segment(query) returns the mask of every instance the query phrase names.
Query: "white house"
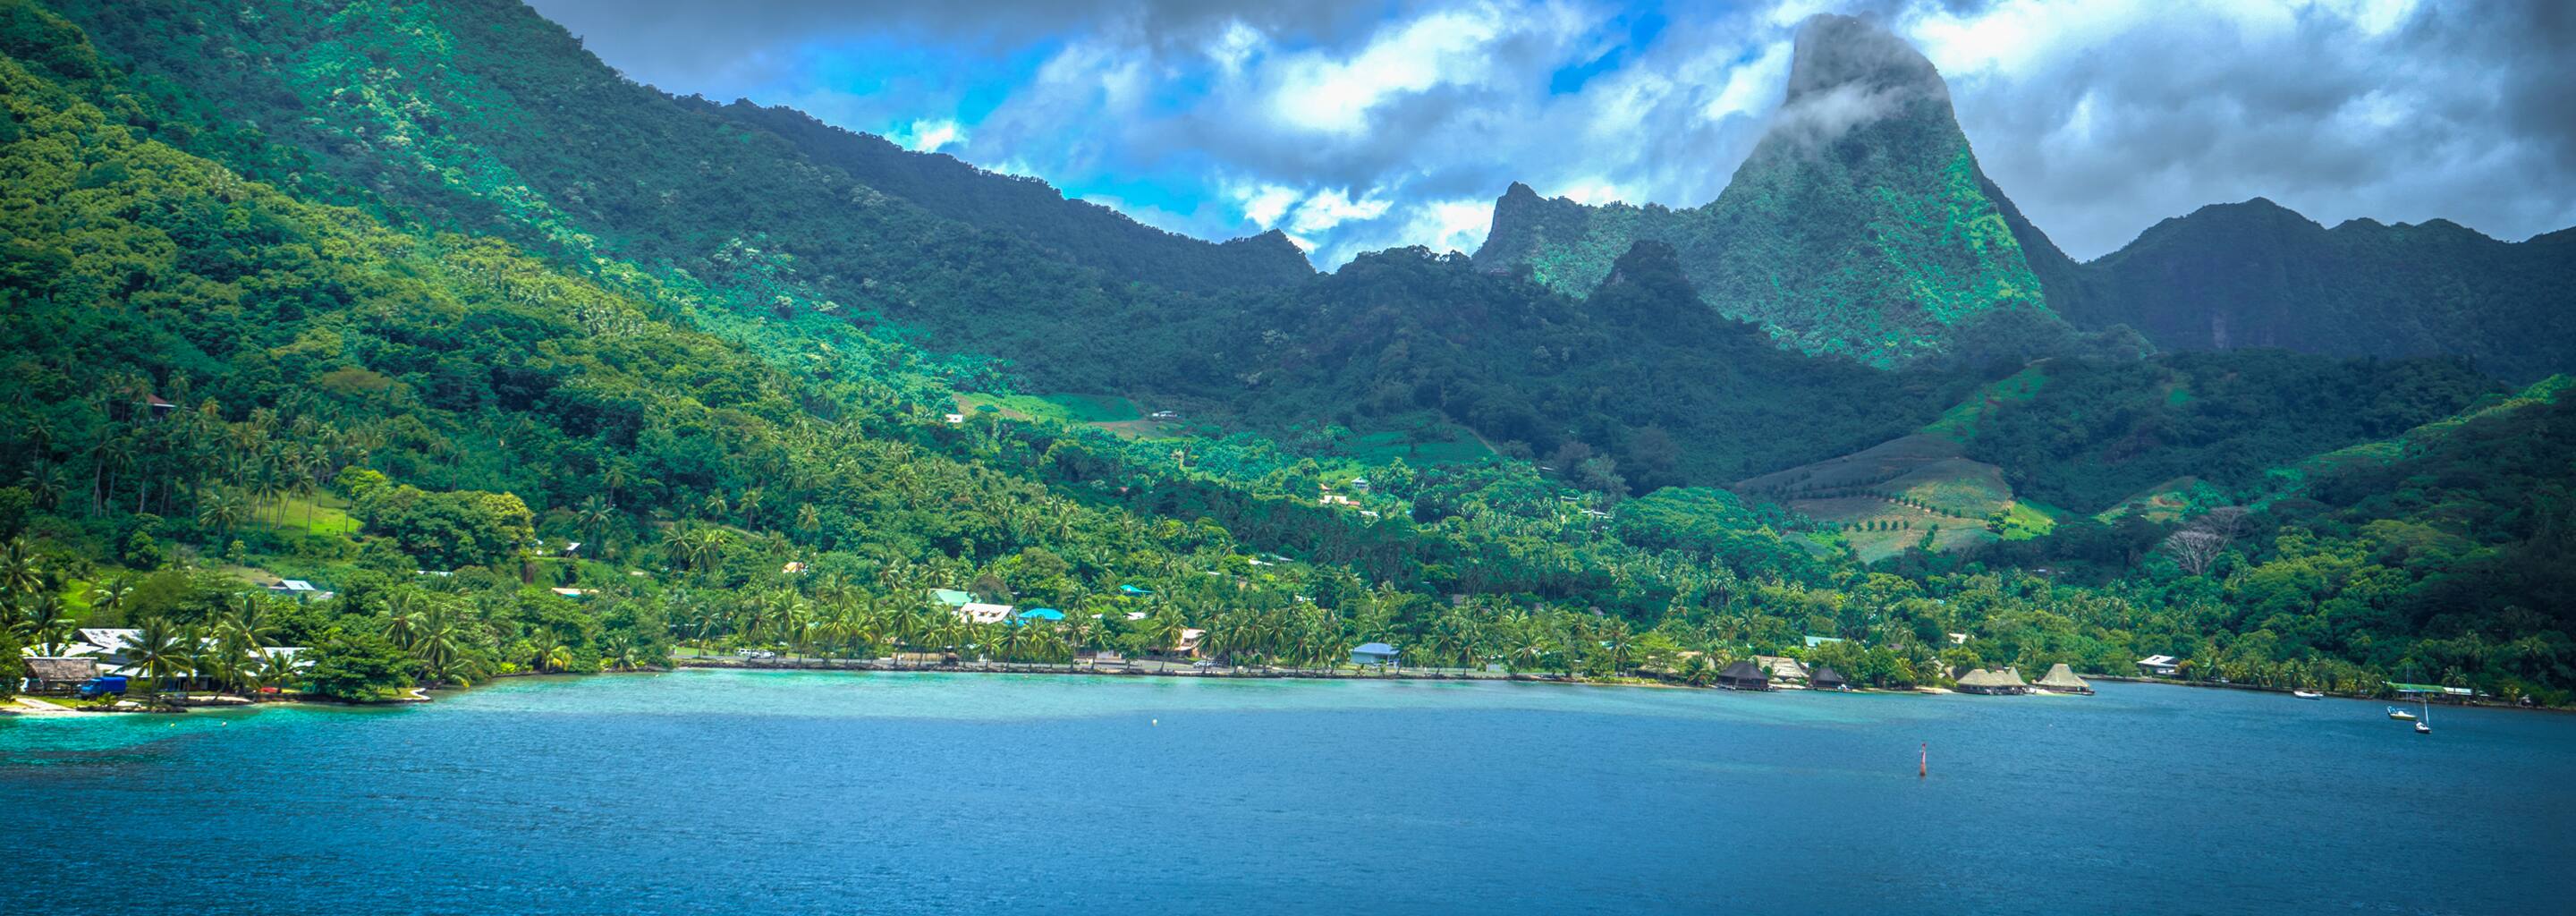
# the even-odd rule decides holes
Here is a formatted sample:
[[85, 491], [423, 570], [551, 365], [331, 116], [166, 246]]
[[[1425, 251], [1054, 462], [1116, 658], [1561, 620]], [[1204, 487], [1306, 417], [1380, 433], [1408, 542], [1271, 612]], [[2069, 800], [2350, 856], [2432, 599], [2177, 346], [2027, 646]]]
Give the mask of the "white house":
[[2170, 677], [2178, 675], [2181, 660], [2169, 655], [2158, 654], [2136, 661], [2142, 675], [2161, 677]]
[[958, 607], [957, 612], [960, 617], [969, 622], [979, 624], [995, 624], [1011, 618], [1014, 607], [1009, 605], [985, 603], [968, 603]]

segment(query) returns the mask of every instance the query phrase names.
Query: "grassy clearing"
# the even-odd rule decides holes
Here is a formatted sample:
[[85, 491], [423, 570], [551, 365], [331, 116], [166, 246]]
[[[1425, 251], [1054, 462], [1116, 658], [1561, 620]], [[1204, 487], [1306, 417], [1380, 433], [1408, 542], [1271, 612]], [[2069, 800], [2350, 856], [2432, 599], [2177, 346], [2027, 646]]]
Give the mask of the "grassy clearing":
[[1944, 412], [1942, 416], [1922, 428], [1920, 433], [1963, 443], [1974, 439], [1980, 421], [2005, 404], [2030, 401], [2042, 389], [2047, 379], [2043, 364], [2033, 364], [2008, 377], [1986, 385], [1968, 399]]
[[1074, 394], [1050, 394], [1046, 395], [971, 393], [954, 396], [959, 412], [971, 414], [988, 407], [1009, 419], [1050, 421], [1073, 425], [1090, 425], [1119, 436], [1133, 439], [1178, 438], [1186, 428], [1181, 422], [1151, 420], [1143, 406], [1130, 399], [1108, 395]]
[[2051, 507], [2026, 501], [2016, 501], [2007, 506], [2004, 524], [1997, 533], [2001, 540], [2026, 540], [2043, 536], [2051, 532], [2062, 512]]
[[2177, 520], [2195, 507], [2224, 504], [2227, 495], [2198, 477], [2185, 476], [2166, 480], [2121, 500], [2111, 508], [2095, 516], [2097, 520], [2107, 523], [2115, 522], [2125, 516], [2136, 515], [2161, 523]]
[[1345, 446], [1350, 458], [1357, 464], [1381, 464], [1399, 457], [1413, 465], [1472, 462], [1491, 457], [1494, 453], [1474, 436], [1465, 430], [1444, 424], [1419, 436], [1397, 431], [1379, 431], [1356, 437]]
[[354, 537], [362, 525], [347, 513], [349, 506], [346, 500], [330, 493], [317, 491], [309, 496], [290, 495], [275, 503], [263, 503], [243, 525], [243, 529], [264, 529], [284, 540], [309, 535], [332, 538]]

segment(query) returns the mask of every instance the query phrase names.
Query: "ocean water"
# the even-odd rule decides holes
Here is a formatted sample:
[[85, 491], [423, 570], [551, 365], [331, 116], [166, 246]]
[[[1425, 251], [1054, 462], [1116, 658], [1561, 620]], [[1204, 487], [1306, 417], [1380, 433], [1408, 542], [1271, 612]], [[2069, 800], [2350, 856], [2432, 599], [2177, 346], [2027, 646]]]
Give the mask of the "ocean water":
[[[1258, 681], [685, 670], [663, 675], [514, 680], [415, 707], [0, 720], [0, 829], [16, 852], [0, 872], [0, 913], [1069, 913], [1192, 910], [1235, 913], [2284, 913], [2543, 914], [2576, 912], [2576, 716], [2437, 708], [2430, 738], [2384, 718], [2383, 704], [2112, 683], [2089, 699], [1752, 694], [1483, 683]], [[1917, 778], [1918, 747], [1929, 743], [1931, 776]]]

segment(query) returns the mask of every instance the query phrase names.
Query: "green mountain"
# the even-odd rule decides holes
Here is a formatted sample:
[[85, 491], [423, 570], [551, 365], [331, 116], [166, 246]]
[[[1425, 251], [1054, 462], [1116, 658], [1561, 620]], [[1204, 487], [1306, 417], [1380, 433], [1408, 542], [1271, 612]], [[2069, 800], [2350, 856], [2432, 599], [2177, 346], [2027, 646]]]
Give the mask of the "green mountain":
[[[1943, 325], [1912, 298], [1890, 313], [1927, 322], [1940, 347], [1881, 353], [1896, 371], [1778, 348], [1779, 322], [1728, 317], [1688, 240], [1621, 239], [1581, 285], [1543, 284], [1417, 249], [1380, 252], [1316, 277], [1260, 239], [1218, 246], [1154, 233], [1026, 182], [904, 152], [779, 111], [672, 98], [623, 81], [520, 3], [254, 0], [218, 11], [172, 1], [0, 0], [0, 317], [0, 537], [0, 660], [75, 623], [295, 641], [330, 665], [313, 687], [346, 696], [523, 671], [629, 667], [686, 646], [856, 653], [997, 651], [1054, 661], [1081, 647], [1163, 648], [1179, 626], [1208, 629], [1213, 652], [1242, 661], [1309, 665], [1358, 640], [1386, 639], [1433, 659], [1615, 674], [1803, 646], [1803, 633], [1853, 638], [1819, 652], [1876, 684], [1938, 683], [1950, 667], [2067, 661], [2109, 671], [2146, 652], [2184, 652], [2231, 679], [2368, 688], [2377, 678], [2446, 679], [2563, 700], [2576, 685], [2555, 582], [2530, 570], [2556, 558], [2564, 427], [2452, 362], [2304, 359], [2270, 351], [1994, 364], [2063, 325], [2033, 306], [1992, 306]], [[2227, 517], [2195, 507], [2098, 519], [2031, 506], [2032, 492], [2087, 510], [2194, 473], [2217, 498], [2261, 504], [2223, 552], [2184, 563], [2164, 544]], [[1006, 642], [929, 604], [930, 587], [1101, 614], [1104, 624]], [[1811, 52], [1796, 94], [1905, 98], [1917, 67]], [[1851, 200], [1819, 176], [1899, 175], [1893, 148], [1779, 170], [1786, 200]], [[1973, 171], [1968, 181], [2050, 294], [2070, 271]], [[340, 596], [293, 606], [243, 598], [247, 583], [272, 574], [319, 581]], [[1781, 470], [1814, 463], [1860, 494], [1823, 495]], [[1807, 502], [1876, 498], [1833, 520]], [[1861, 272], [1800, 272], [1823, 289]], [[1154, 421], [1133, 398], [1190, 415]]]
[[945, 155], [910, 152], [883, 138], [830, 126], [794, 109], [737, 102], [719, 107], [691, 98], [682, 102], [699, 104], [739, 124], [785, 139], [810, 163], [838, 170], [873, 190], [905, 200], [933, 214], [993, 232], [1011, 234], [1064, 259], [1115, 276], [1193, 291], [1286, 286], [1315, 274], [1302, 252], [1279, 230], [1221, 243], [1211, 252], [1206, 242], [1140, 224], [1104, 206], [1065, 199], [1043, 180], [992, 173]]
[[[1312, 275], [1281, 238], [1216, 245], [1162, 233], [1024, 180], [966, 169], [950, 160], [885, 150], [880, 141], [819, 130], [810, 122], [671, 96], [622, 79], [563, 29], [514, 0], [473, 0], [436, 4], [350, 3], [319, 16], [300, 3], [262, 1], [218, 16], [187, 0], [68, 0], [57, 7], [148, 85], [170, 86], [224, 122], [256, 127], [294, 159], [269, 169], [228, 162], [247, 174], [328, 199], [498, 237], [575, 262], [596, 258], [675, 270], [741, 294], [742, 307], [774, 319], [813, 314], [906, 337], [942, 353], [978, 353], [982, 372], [1007, 359], [1017, 380], [1042, 390], [1101, 391], [1118, 387], [1124, 372], [1099, 357], [1120, 347], [1134, 324], [1203, 336], [1220, 306], [1206, 294]], [[773, 335], [775, 346], [803, 346], [813, 323], [799, 322], [795, 331]]]
[[2455, 356], [2471, 358], [2483, 370], [2518, 381], [2576, 369], [2576, 316], [2564, 304], [2576, 300], [2576, 230], [2564, 230], [2517, 243], [2499, 241], [2448, 221], [2390, 225], [2359, 219], [2329, 229], [2260, 197], [2240, 204], [2215, 205], [2160, 223], [2117, 252], [2082, 266], [2071, 284], [2051, 279], [2049, 304], [2070, 321], [2087, 327], [2129, 326], [2166, 350], [2278, 348], [2341, 356]]
[[[1475, 260], [1496, 271], [1525, 268], [1539, 282], [1578, 296], [1598, 284], [1616, 258], [1637, 240], [1673, 245], [1704, 298], [1721, 313], [1760, 325], [1786, 345], [1810, 354], [1842, 354], [1882, 367], [1953, 354], [1962, 336], [2053, 334], [2062, 330], [2044, 306], [2042, 289], [2004, 215], [2008, 206], [1983, 174], [1953, 115], [1946, 86], [1928, 61], [1898, 38], [1855, 18], [1818, 15], [1800, 28], [1785, 99], [1772, 124], [1715, 202], [1689, 209], [1612, 204], [1597, 207], [1541, 198], [1525, 185], [1514, 184], [1496, 205], [1490, 234]], [[2010, 318], [1996, 328], [1976, 329], [1981, 319]]]

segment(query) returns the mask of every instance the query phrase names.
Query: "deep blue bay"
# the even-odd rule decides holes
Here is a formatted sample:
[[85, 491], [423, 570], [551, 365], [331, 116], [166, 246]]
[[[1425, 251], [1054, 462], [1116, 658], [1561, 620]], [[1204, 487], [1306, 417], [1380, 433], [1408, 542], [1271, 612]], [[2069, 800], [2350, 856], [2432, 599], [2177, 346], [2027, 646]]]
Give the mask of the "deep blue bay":
[[[516, 680], [400, 709], [289, 708], [173, 716], [0, 720], [0, 827], [21, 846], [0, 894], [0, 913], [908, 913], [1144, 910], [1605, 913], [2564, 913], [2576, 877], [2576, 717], [2437, 708], [2429, 739], [2383, 718], [2381, 704], [2112, 683], [2091, 699], [1725, 693], [1488, 683], [1284, 681], [685, 671], [662, 675]], [[1916, 778], [1916, 747], [1932, 744], [1932, 777]]]

